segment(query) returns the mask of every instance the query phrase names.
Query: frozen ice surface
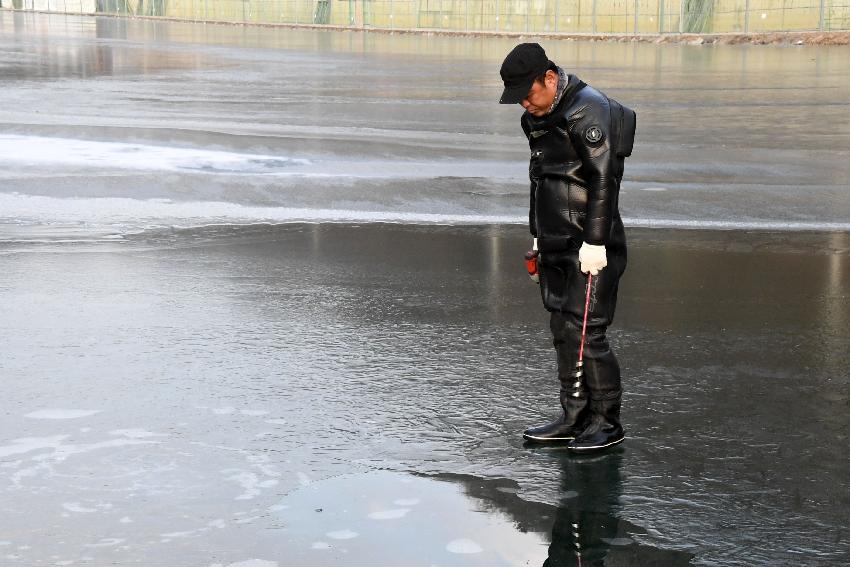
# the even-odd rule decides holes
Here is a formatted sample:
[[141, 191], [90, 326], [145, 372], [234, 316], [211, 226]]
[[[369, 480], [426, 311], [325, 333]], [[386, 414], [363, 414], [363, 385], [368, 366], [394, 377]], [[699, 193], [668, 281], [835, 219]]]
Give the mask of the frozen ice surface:
[[[421, 564], [453, 565], [451, 558], [493, 566], [502, 544], [512, 551], [505, 564], [542, 563], [554, 538], [556, 554], [572, 545], [562, 526], [576, 516], [591, 526], [584, 545], [612, 557], [639, 557], [643, 564], [774, 565], [805, 553], [803, 565], [837, 565], [849, 551], [839, 536], [847, 520], [845, 450], [816, 443], [822, 426], [840, 433], [846, 426], [847, 239], [843, 234], [630, 231], [630, 265], [612, 337], [625, 372], [627, 445], [598, 458], [572, 459], [562, 452], [523, 447], [518, 431], [553, 411], [553, 366], [544, 313], [517, 260], [528, 244], [523, 227], [296, 226], [224, 228], [141, 234], [120, 243], [4, 243], [0, 324], [7, 354], [1, 361], [10, 412], [0, 415], [3, 524], [17, 526], [3, 538], [30, 547], [21, 563], [53, 555], [78, 562], [78, 547], [123, 538], [118, 546], [85, 548], [88, 555], [198, 563], [197, 548], [211, 550], [222, 564], [245, 560], [244, 538], [256, 541], [255, 557], [282, 563], [295, 552], [315, 554], [330, 567], [341, 556], [374, 558], [376, 546], [409, 546], [414, 531], [425, 550], [446, 555]], [[102, 412], [74, 420], [27, 419], [34, 402], [50, 408], [103, 408]], [[474, 555], [448, 553], [448, 542], [469, 538], [484, 550]], [[404, 516], [382, 522], [369, 517], [406, 508]], [[350, 540], [330, 539], [328, 532], [359, 533]], [[310, 549], [315, 542], [330, 543], [330, 549]], [[377, 567], [370, 559], [350, 564]]]
[[[546, 43], [552, 57], [639, 112], [640, 135], [620, 199], [630, 226], [630, 258], [611, 337], [624, 369], [627, 442], [623, 449], [587, 459], [523, 445], [517, 432], [555, 412], [554, 360], [538, 295], [521, 269], [526, 248], [527, 150], [518, 128], [518, 109], [498, 106], [498, 65], [513, 38], [443, 38], [214, 26], [106, 18], [61, 17], [0, 12], [0, 326], [5, 411], [0, 413], [0, 503], [4, 564], [303, 565], [486, 567], [568, 561], [577, 522], [581, 547], [615, 565], [847, 565], [847, 441], [848, 217], [848, 59], [843, 48]], [[481, 552], [461, 555], [445, 548], [455, 540], [472, 540]], [[782, 230], [778, 232], [675, 231], [670, 227]], [[401, 508], [409, 511], [389, 522], [370, 519]], [[342, 530], [360, 535], [338, 540], [325, 535]]]

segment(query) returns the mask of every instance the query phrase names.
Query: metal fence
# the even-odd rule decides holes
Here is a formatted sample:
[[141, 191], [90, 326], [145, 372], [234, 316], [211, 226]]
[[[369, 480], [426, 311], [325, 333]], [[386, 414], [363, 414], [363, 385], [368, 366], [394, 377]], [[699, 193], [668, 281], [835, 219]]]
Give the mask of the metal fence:
[[71, 13], [159, 16], [191, 20], [261, 23], [285, 23], [348, 26], [388, 29], [425, 29], [467, 31], [621, 34], [710, 33], [739, 33], [816, 30], [829, 31], [850, 29], [850, 0], [1, 0], [4, 6], [18, 9]]

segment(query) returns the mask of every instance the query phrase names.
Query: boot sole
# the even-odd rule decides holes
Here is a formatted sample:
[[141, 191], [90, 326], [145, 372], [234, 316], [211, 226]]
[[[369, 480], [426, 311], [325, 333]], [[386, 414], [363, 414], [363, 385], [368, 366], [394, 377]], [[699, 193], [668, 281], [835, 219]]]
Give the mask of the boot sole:
[[575, 437], [536, 437], [529, 435], [523, 434], [523, 438], [530, 441], [541, 442], [543, 443], [548, 442], [558, 442], [571, 441], [575, 439]]
[[625, 436], [618, 440], [602, 445], [586, 447], [577, 447], [569, 446], [568, 449], [574, 451], [587, 451], [600, 450], [620, 443], [625, 440]]

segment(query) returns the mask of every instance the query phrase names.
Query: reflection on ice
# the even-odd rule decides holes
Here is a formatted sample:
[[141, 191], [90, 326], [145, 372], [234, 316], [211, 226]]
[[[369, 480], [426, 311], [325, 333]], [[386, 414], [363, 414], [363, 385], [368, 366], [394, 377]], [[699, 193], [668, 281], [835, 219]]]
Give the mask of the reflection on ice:
[[[403, 565], [486, 566], [530, 564], [541, 565], [545, 557], [542, 534], [524, 533], [516, 529], [509, 517], [498, 514], [482, 514], [476, 510], [479, 505], [468, 500], [459, 486], [426, 478], [383, 471], [324, 480], [290, 493], [283, 500], [287, 508], [277, 512], [286, 525], [286, 536], [291, 543], [293, 565], [327, 566], [344, 564], [383, 567]], [[406, 509], [393, 508], [397, 501], [416, 502]]]
[[[508, 489], [517, 487], [512, 481], [461, 475], [413, 476], [385, 471], [328, 479], [290, 493], [283, 500], [287, 506], [279, 511], [292, 547], [294, 564], [320, 567], [338, 564], [344, 557], [346, 564], [379, 567], [395, 565], [487, 566], [534, 565], [548, 567], [591, 567], [604, 565], [682, 567], [690, 565], [691, 554], [657, 549], [637, 542], [644, 530], [618, 518], [619, 509], [621, 456], [617, 453], [589, 459], [558, 451], [540, 451], [540, 456], [562, 470], [561, 491], [577, 491], [578, 496], [554, 506], [524, 501]], [[390, 503], [413, 502], [406, 509], [391, 509]]]

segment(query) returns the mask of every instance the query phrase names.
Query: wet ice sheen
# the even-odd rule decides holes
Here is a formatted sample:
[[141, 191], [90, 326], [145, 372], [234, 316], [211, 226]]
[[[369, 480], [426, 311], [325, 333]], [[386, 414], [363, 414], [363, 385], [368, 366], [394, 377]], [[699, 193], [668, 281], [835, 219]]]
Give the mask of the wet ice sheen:
[[[800, 491], [806, 474], [771, 432], [793, 439], [784, 394], [798, 385], [798, 364], [806, 364], [808, 379], [826, 385], [840, 375], [846, 320], [842, 300], [845, 258], [830, 251], [850, 248], [838, 235], [746, 235], [749, 251], [735, 254], [741, 235], [631, 232], [630, 292], [622, 298], [614, 335], [626, 372], [628, 445], [608, 459], [578, 459], [523, 447], [516, 432], [533, 420], [549, 418], [553, 361], [538, 300], [515, 261], [528, 242], [523, 229], [299, 226], [247, 231], [230, 228], [132, 238], [116, 253], [109, 242], [84, 254], [25, 248], [0, 274], [11, 300], [2, 304], [8, 351], [20, 358], [3, 359], [12, 406], [46, 396], [48, 407], [91, 408], [86, 387], [98, 391], [111, 411], [74, 421], [23, 418], [30, 408], [0, 418], [11, 439], [0, 446], [16, 452], [4, 462], [6, 489], [13, 499], [24, 493], [33, 512], [13, 518], [32, 535], [34, 554], [63, 552], [40, 536], [39, 517], [66, 513], [61, 529], [80, 544], [97, 543], [80, 532], [127, 539], [128, 546], [157, 542], [145, 555], [195, 557], [159, 534], [193, 533], [192, 540], [223, 553], [236, 548], [248, 532], [276, 561], [298, 549], [337, 561], [337, 553], [365, 553], [394, 529], [403, 543], [412, 521], [429, 534], [436, 523], [445, 528], [427, 546], [459, 561], [477, 558], [490, 567], [500, 541], [510, 542], [518, 565], [531, 560], [553, 537], [558, 551], [569, 547], [568, 533], [559, 527], [576, 515], [591, 527], [585, 546], [610, 555], [638, 553], [650, 565], [660, 553], [667, 565], [686, 564], [691, 553], [707, 565], [728, 565], [732, 553], [747, 567], [783, 561], [775, 547], [817, 549], [810, 562], [833, 563], [845, 549], [835, 539], [844, 509], [826, 498], [845, 476], [840, 452], [807, 445], [829, 481]], [[420, 487], [415, 476], [402, 475], [391, 492], [387, 482], [360, 482], [357, 475], [376, 468], [424, 473], [468, 473], [444, 479], [445, 493]], [[47, 386], [31, 379], [30, 367], [70, 356], [61, 385]], [[743, 444], [728, 443], [753, 411], [767, 427]], [[738, 276], [689, 293], [721, 264]], [[445, 546], [457, 539], [472, 539], [484, 552], [452, 555]], [[808, 249], [820, 251], [804, 257], [805, 277], [796, 280], [785, 268]], [[378, 521], [369, 514], [410, 508], [402, 518]], [[719, 369], [715, 357], [718, 344], [737, 361]], [[842, 406], [842, 398], [834, 396], [812, 400], [819, 407]], [[164, 519], [140, 502], [181, 511]], [[345, 530], [360, 534], [349, 540], [333, 540], [324, 534]], [[73, 512], [60, 508], [63, 501], [98, 512]], [[362, 494], [376, 496], [371, 506], [356, 506]], [[245, 415], [241, 410], [269, 410], [272, 415]], [[739, 290], [760, 290], [755, 303]], [[314, 542], [329, 542], [333, 549], [310, 549]], [[701, 435], [680, 436], [701, 423]], [[718, 526], [736, 525], [717, 540]], [[671, 275], [663, 280], [651, 277], [658, 268]], [[772, 277], [755, 279], [754, 266]], [[330, 521], [343, 504], [348, 514]], [[32, 308], [35, 293], [45, 312]], [[141, 431], [168, 435], [138, 438]], [[761, 405], [747, 405], [756, 391]], [[479, 534], [465, 531], [483, 522]], [[773, 510], [767, 521], [758, 510]]]
[[[540, 535], [520, 533], [509, 519], [499, 514], [483, 514], [475, 511], [478, 503], [468, 500], [457, 485], [390, 472], [374, 472], [367, 474], [328, 479], [290, 493], [283, 500], [288, 507], [278, 513], [287, 526], [287, 534], [294, 550], [291, 560], [296, 564], [311, 565], [315, 567], [330, 566], [343, 559], [349, 564], [382, 567], [392, 565], [512, 565], [511, 557], [520, 557], [540, 565], [545, 557]], [[417, 508], [395, 509], [384, 507], [398, 500], [419, 500]], [[458, 563], [455, 556], [477, 556], [473, 563]], [[347, 528], [328, 532], [327, 526], [347, 526]], [[488, 546], [478, 545], [481, 540], [487, 540]], [[326, 545], [326, 538], [335, 541]]]
[[[523, 222], [527, 200], [527, 147], [518, 127], [519, 108], [495, 104], [501, 83], [495, 70], [515, 40], [510, 38], [444, 38], [381, 35], [361, 42], [348, 33], [254, 28], [244, 34], [218, 26], [62, 17], [62, 22], [31, 13], [26, 21], [4, 12], [0, 21], [0, 53], [10, 54], [1, 62], [9, 80], [0, 96], [0, 190], [20, 196], [0, 202], [1, 224], [25, 221], [42, 229], [76, 221], [89, 230], [124, 234], [163, 225], [191, 226], [230, 223], [348, 220], [354, 222]], [[848, 209], [842, 180], [850, 177], [850, 163], [839, 156], [850, 143], [850, 117], [835, 110], [847, 106], [849, 63], [840, 50], [828, 47], [772, 48], [549, 42], [548, 53], [592, 84], [637, 109], [640, 118], [639, 141], [627, 168], [620, 204], [632, 225], [655, 226], [848, 230]], [[460, 94], [454, 77], [461, 67], [469, 80]], [[777, 135], [776, 113], [783, 115], [782, 136]]]
[[[652, 231], [630, 230], [630, 259], [612, 337], [626, 376], [624, 416], [630, 439], [620, 452], [586, 459], [522, 446], [518, 431], [555, 411], [552, 352], [537, 292], [523, 273], [527, 159], [513, 110], [492, 103], [499, 57], [513, 41], [336, 34], [0, 13], [1, 63], [8, 81], [0, 92], [0, 133], [87, 147], [72, 160], [39, 157], [30, 167], [17, 158], [0, 168], [0, 328], [5, 412], [0, 412], [0, 523], [11, 565], [90, 563], [205, 564], [213, 552], [221, 566], [256, 561], [290, 565], [293, 552], [308, 554], [301, 565], [339, 565], [341, 553], [376, 567], [376, 556], [397, 567], [418, 541], [438, 565], [535, 565], [573, 548], [571, 523], [582, 525], [582, 547], [617, 565], [842, 565], [847, 557], [847, 444], [839, 442], [847, 426], [848, 237], [845, 182], [849, 160], [836, 159], [835, 149], [847, 146], [846, 59], [840, 50], [563, 44], [550, 51], [639, 111], [645, 136], [632, 160], [622, 202], [627, 219], [658, 227], [831, 228], [834, 234]], [[115, 167], [111, 143], [130, 144], [152, 159], [170, 147], [188, 150], [190, 162]], [[64, 419], [24, 417], [44, 408], [102, 412]], [[455, 540], [472, 540], [482, 552], [457, 555], [446, 548]], [[252, 163], [253, 156], [308, 160], [309, 164]], [[410, 508], [401, 518], [378, 522], [369, 515]], [[796, 147], [774, 131], [778, 111]], [[357, 531], [357, 538], [331, 541], [326, 532]], [[464, 90], [456, 86], [458, 62], [470, 75]], [[262, 226], [257, 220], [292, 223], [301, 218], [312, 225]], [[814, 121], [835, 127], [830, 137], [809, 127]], [[410, 223], [468, 223], [463, 229]], [[80, 549], [117, 538], [122, 545]], [[375, 468], [398, 476], [372, 478]], [[718, 88], [715, 71], [729, 70]], [[333, 227], [328, 220], [364, 223]]]

